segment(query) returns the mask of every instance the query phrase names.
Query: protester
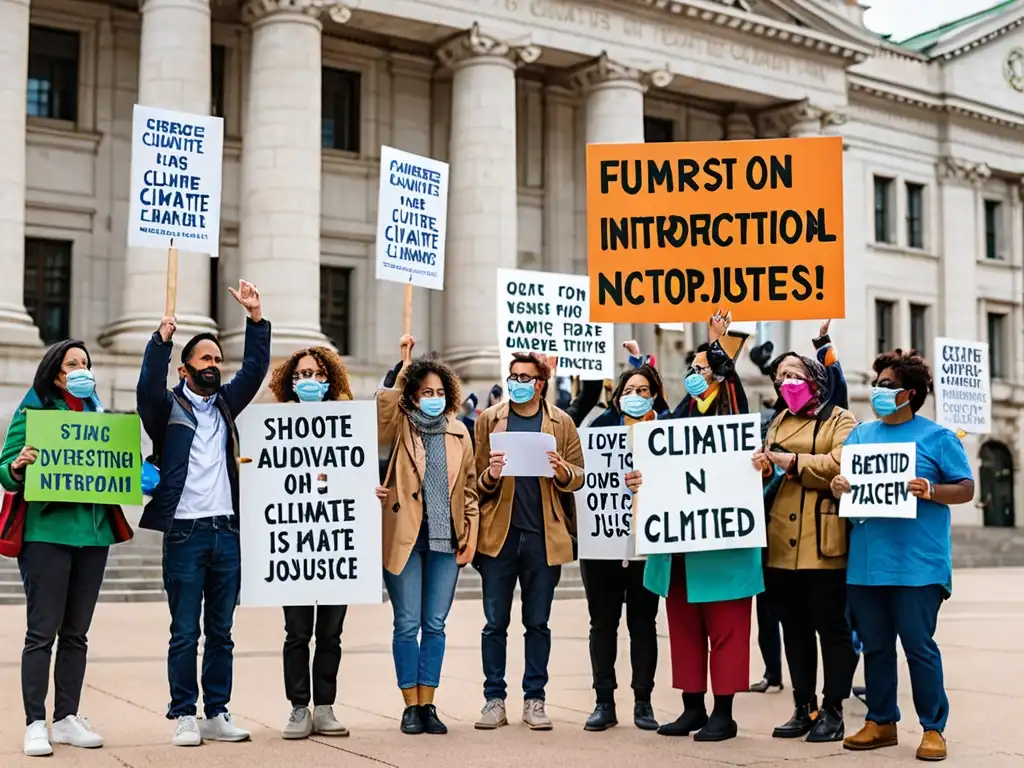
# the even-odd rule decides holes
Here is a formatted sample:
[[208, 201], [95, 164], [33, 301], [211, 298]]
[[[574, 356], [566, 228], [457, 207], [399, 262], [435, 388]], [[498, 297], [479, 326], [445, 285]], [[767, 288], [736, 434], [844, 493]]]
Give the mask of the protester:
[[[103, 740], [79, 710], [87, 660], [87, 637], [103, 578], [110, 545], [131, 538], [131, 531], [119, 507], [83, 502], [25, 502], [23, 496], [26, 467], [37, 462], [39, 446], [26, 445], [27, 411], [53, 410], [96, 413], [104, 410], [96, 394], [90, 356], [84, 342], [69, 339], [49, 347], [39, 364], [31, 387], [19, 404], [0, 452], [0, 484], [10, 495], [6, 503], [18, 506], [15, 513], [24, 516], [18, 563], [26, 599], [26, 632], [21, 662], [22, 693], [27, 727], [23, 743], [26, 756], [52, 755], [52, 743], [87, 748], [101, 748]], [[52, 647], [56, 639], [57, 649], [53, 673], [54, 699], [52, 734], [48, 734], [46, 724], [46, 701], [49, 684]]]
[[[928, 761], [943, 761], [948, 754], [944, 735], [950, 706], [944, 688], [941, 654], [934, 637], [940, 607], [952, 592], [950, 505], [970, 503], [976, 490], [969, 461], [957, 434], [918, 414], [933, 386], [930, 367], [918, 354], [896, 351], [879, 356], [872, 365], [876, 376], [871, 393], [871, 403], [878, 420], [856, 426], [845, 445], [916, 443], [916, 477], [906, 487], [917, 500], [917, 516], [909, 519], [879, 518], [855, 520], [851, 534], [847, 592], [863, 645], [868, 711], [864, 728], [844, 741], [844, 748], [864, 751], [898, 744], [897, 725], [901, 717], [897, 702], [898, 678], [896, 640], [903, 646], [909, 668], [914, 704], [923, 733], [916, 758]], [[838, 474], [831, 480], [831, 490], [838, 495], [850, 493], [850, 480]]]
[[[333, 710], [337, 694], [337, 680], [341, 657], [341, 638], [347, 605], [321, 605], [284, 606], [285, 632], [283, 659], [285, 693], [293, 708], [282, 734], [284, 739], [306, 739], [313, 733], [324, 736], [349, 736], [349, 730], [339, 723]], [[278, 402], [318, 403], [324, 401], [347, 401], [353, 399], [345, 366], [337, 351], [319, 346], [296, 351], [273, 372], [269, 387]], [[310, 643], [315, 636], [316, 646], [312, 661], [312, 681], [310, 666]], [[313, 711], [308, 710], [312, 698]]]
[[504, 398], [504, 393], [501, 384], [494, 384], [488, 394], [487, 408], [501, 403]]
[[461, 412], [458, 418], [466, 428], [471, 440], [471, 444], [475, 447], [474, 438], [475, 423], [477, 416], [477, 411], [478, 399], [475, 393], [470, 393], [463, 402], [461, 408]]
[[[850, 412], [832, 403], [828, 370], [819, 361], [786, 352], [772, 363], [772, 374], [782, 405], [770, 426], [764, 446], [756, 452], [752, 460], [768, 482], [781, 470], [785, 474], [769, 511], [768, 540], [765, 581], [769, 599], [779, 612], [795, 702], [794, 716], [773, 730], [774, 738], [806, 738], [812, 742], [840, 741], [844, 738], [843, 703], [850, 693], [854, 660], [850, 628], [845, 615], [846, 521], [840, 518], [828, 485], [839, 471], [839, 458], [843, 443], [857, 421]], [[814, 692], [818, 658], [816, 637], [820, 637], [824, 675], [824, 702], [819, 713]]]
[[[145, 349], [137, 390], [137, 408], [159, 461], [161, 479], [143, 513], [139, 526], [164, 533], [163, 577], [171, 615], [168, 672], [171, 699], [166, 717], [178, 721], [172, 742], [176, 746], [199, 746], [203, 740], [246, 741], [250, 733], [236, 726], [227, 710], [232, 688], [233, 657], [232, 624], [240, 588], [238, 442], [235, 420], [257, 394], [270, 366], [271, 326], [262, 316], [259, 291], [251, 283], [240, 281], [238, 290], [228, 289], [248, 313], [242, 367], [229, 383], [222, 384], [222, 351], [215, 336], [205, 333], [192, 337], [181, 350], [180, 383], [170, 392], [165, 388], [177, 321], [165, 316]], [[199, 688], [196, 668], [201, 615], [205, 640], [202, 669], [204, 720], [196, 722]]]
[[[523, 682], [524, 703], [523, 720], [532, 730], [549, 730], [553, 727], [544, 707], [551, 642], [548, 623], [562, 565], [574, 560], [575, 511], [571, 494], [584, 483], [582, 449], [575, 425], [566, 413], [544, 401], [540, 393], [551, 375], [548, 360], [536, 353], [516, 353], [511, 361], [507, 383], [510, 401], [486, 409], [476, 422], [476, 469], [480, 501], [481, 526], [476, 566], [482, 578], [483, 604], [486, 621], [482, 639], [485, 705], [475, 727], [489, 730], [508, 724], [505, 705], [507, 632], [516, 582], [520, 583], [526, 660]], [[504, 432], [544, 432], [555, 437], [556, 449], [547, 453], [554, 477], [502, 477], [505, 453], [491, 449], [491, 433]]]
[[384, 579], [394, 614], [392, 648], [398, 684], [405, 703], [400, 729], [407, 734], [446, 734], [448, 729], [438, 716], [434, 702], [445, 650], [445, 623], [454, 598], [459, 569], [474, 559], [479, 531], [476, 474], [473, 449], [468, 432], [457, 416], [461, 404], [459, 379], [451, 368], [432, 356], [412, 360], [415, 339], [407, 335], [401, 338], [402, 367], [393, 388], [377, 392], [378, 436], [381, 441], [392, 446], [389, 466], [376, 495], [381, 499]]
[[[675, 721], [659, 726], [658, 733], [668, 736], [687, 736], [693, 732], [695, 741], [712, 742], [735, 738], [738, 728], [733, 716], [734, 695], [748, 689], [752, 598], [764, 588], [760, 549], [738, 549], [648, 556], [645, 572], [645, 587], [666, 599], [674, 687], [682, 691], [683, 712]], [[694, 418], [747, 413], [747, 400], [733, 364], [748, 336], [729, 332], [730, 317], [718, 311], [709, 322], [709, 344], [701, 345], [692, 360], [685, 384], [688, 393], [669, 418]], [[627, 486], [636, 493], [642, 485], [642, 475], [638, 470], [626, 473]], [[709, 667], [715, 706], [708, 717], [705, 700]]]

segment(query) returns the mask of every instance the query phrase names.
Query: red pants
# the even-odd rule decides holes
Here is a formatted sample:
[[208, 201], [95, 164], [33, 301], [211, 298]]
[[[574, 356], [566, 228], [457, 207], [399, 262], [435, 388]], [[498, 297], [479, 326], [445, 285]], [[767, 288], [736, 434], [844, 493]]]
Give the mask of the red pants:
[[704, 693], [707, 689], [709, 645], [712, 690], [715, 695], [728, 695], [747, 691], [749, 686], [750, 645], [752, 598], [706, 603], [690, 603], [687, 599], [684, 564], [680, 558], [673, 561], [671, 585], [666, 603], [674, 688], [689, 693]]

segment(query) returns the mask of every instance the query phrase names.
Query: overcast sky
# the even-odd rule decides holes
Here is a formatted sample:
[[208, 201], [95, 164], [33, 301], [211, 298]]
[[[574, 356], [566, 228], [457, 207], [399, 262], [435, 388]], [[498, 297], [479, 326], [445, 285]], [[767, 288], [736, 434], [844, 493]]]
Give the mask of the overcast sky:
[[866, 25], [874, 31], [882, 34], [891, 33], [894, 41], [900, 41], [916, 34], [997, 4], [998, 0], [861, 0], [862, 5], [871, 6], [865, 15]]

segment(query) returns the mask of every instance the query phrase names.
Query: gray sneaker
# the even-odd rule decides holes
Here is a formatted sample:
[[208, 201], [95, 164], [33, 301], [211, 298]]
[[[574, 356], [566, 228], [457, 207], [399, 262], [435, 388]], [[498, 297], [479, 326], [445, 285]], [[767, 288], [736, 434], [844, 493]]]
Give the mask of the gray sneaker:
[[313, 732], [319, 735], [339, 737], [345, 737], [349, 736], [349, 731], [336, 718], [332, 707], [328, 705], [319, 705], [314, 707], [312, 719], [312, 724]]
[[313, 722], [308, 707], [294, 707], [291, 713], [287, 724], [282, 732], [282, 738], [290, 740], [298, 740], [308, 738], [311, 734], [313, 730]]
[[489, 699], [482, 710], [479, 718], [475, 724], [475, 728], [479, 730], [491, 730], [508, 725], [505, 703], [503, 699]]
[[202, 739], [196, 717], [194, 716], [182, 716], [177, 719], [176, 729], [172, 741], [172, 745], [176, 746], [187, 747], [198, 746], [202, 744]]
[[524, 701], [523, 714], [523, 721], [530, 729], [543, 731], [552, 730], [553, 724], [551, 720], [546, 713], [545, 706], [545, 701], [534, 699]]

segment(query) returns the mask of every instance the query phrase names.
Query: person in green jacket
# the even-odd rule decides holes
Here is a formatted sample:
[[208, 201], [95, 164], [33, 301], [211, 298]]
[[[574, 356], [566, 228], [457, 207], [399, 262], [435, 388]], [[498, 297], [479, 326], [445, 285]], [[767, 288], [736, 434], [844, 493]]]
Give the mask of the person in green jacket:
[[[109, 546], [116, 541], [108, 506], [86, 503], [29, 502], [25, 516], [23, 544], [17, 559], [27, 601], [27, 628], [21, 667], [23, 701], [26, 715], [25, 754], [33, 757], [52, 754], [51, 737], [46, 728], [46, 699], [48, 691], [52, 645], [57, 642], [54, 670], [54, 701], [52, 743], [88, 748], [101, 747], [104, 741], [78, 712], [87, 660], [87, 638], [106, 565]], [[103, 411], [95, 392], [90, 356], [82, 341], [68, 340], [50, 347], [40, 362], [32, 386], [20, 404], [9, 427], [0, 457], [0, 485], [8, 492], [19, 493], [23, 490], [26, 467], [37, 460], [38, 447], [26, 445], [26, 415], [29, 410]]]

